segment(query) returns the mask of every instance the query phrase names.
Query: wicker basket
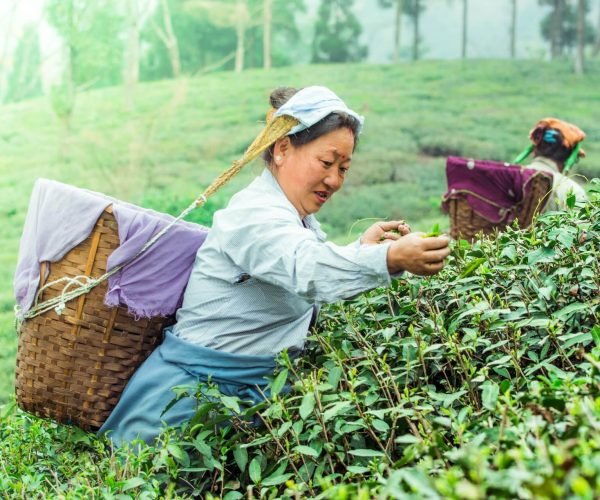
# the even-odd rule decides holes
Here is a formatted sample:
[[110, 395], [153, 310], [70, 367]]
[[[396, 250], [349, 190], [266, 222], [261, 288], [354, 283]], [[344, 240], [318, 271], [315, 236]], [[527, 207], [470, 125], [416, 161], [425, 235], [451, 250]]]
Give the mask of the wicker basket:
[[[461, 238], [471, 241], [479, 234], [490, 234], [497, 230], [501, 230], [508, 224], [504, 222], [496, 223], [486, 219], [475, 212], [464, 197], [458, 196], [448, 200], [448, 210], [450, 221], [450, 235], [456, 239]], [[518, 225], [522, 229], [529, 227], [535, 215], [543, 210], [548, 202], [552, 184], [552, 178], [545, 173], [541, 172], [530, 179], [531, 188], [530, 195], [514, 207], [514, 212]]]
[[[172, 318], [135, 319], [122, 307], [109, 309], [104, 303], [107, 283], [103, 282], [88, 293], [69, 302], [60, 316], [52, 310], [25, 321], [21, 327], [18, 345], [16, 371], [16, 401], [22, 409], [42, 417], [48, 417], [65, 424], [73, 424], [90, 431], [97, 430], [111, 413], [131, 375], [161, 341], [163, 327], [172, 322]], [[117, 224], [109, 206], [101, 215], [89, 237], [65, 255], [61, 261], [52, 264], [48, 283], [64, 276], [73, 277], [78, 275], [99, 276], [105, 272], [108, 256], [119, 244]], [[54, 297], [62, 292], [62, 284], [47, 288], [42, 299]], [[42, 264], [41, 280], [45, 273], [45, 264]]]

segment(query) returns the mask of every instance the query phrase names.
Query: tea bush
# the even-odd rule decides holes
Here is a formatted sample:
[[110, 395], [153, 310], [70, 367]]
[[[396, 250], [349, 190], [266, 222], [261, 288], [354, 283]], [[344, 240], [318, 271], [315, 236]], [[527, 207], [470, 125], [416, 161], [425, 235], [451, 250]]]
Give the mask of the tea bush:
[[[600, 494], [600, 261], [600, 181], [591, 187], [593, 201], [564, 212], [552, 212], [539, 217], [530, 231], [512, 229], [474, 243], [458, 242], [443, 273], [429, 279], [406, 275], [389, 286], [325, 308], [301, 358], [279, 357], [279, 371], [270, 383], [270, 397], [258, 407], [221, 394], [212, 386], [201, 388], [210, 398], [200, 401], [197, 416], [180, 432], [165, 432], [158, 448], [140, 446], [135, 454], [124, 449], [113, 452], [92, 435], [31, 417], [6, 406], [0, 418], [0, 489], [11, 498], [156, 498], [161, 497], [286, 498], [314, 497], [321, 498], [597, 498]], [[179, 394], [193, 393], [197, 388], [178, 388]]]
[[[192, 472], [181, 471], [188, 482], [200, 490], [210, 489], [217, 497], [238, 498], [252, 490], [254, 495], [264, 497], [319, 496], [323, 498], [382, 497], [478, 498], [499, 497], [543, 498], [598, 497], [600, 489], [600, 314], [600, 204], [598, 200], [568, 211], [544, 214], [526, 233], [510, 228], [493, 238], [482, 239], [471, 246], [463, 242], [457, 244], [444, 272], [433, 278], [403, 277], [391, 286], [327, 308], [304, 356], [294, 361], [282, 356], [280, 373], [271, 384], [272, 395], [268, 406], [243, 409], [243, 403], [230, 398], [203, 404], [197, 419], [186, 428], [186, 439], [178, 443], [181, 463]], [[244, 422], [257, 414], [264, 427], [255, 428]], [[215, 427], [215, 423], [229, 416], [234, 425]], [[287, 379], [293, 387], [289, 394], [282, 390]]]

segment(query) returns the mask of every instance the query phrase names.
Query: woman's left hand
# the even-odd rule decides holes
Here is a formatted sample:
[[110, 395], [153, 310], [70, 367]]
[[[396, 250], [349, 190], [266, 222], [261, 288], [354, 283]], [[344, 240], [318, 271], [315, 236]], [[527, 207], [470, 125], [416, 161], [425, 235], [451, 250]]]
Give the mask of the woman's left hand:
[[383, 241], [390, 240], [394, 241], [410, 233], [411, 231], [410, 226], [402, 220], [398, 221], [383, 221], [375, 223], [366, 230], [361, 237], [360, 243], [369, 245], [378, 244]]

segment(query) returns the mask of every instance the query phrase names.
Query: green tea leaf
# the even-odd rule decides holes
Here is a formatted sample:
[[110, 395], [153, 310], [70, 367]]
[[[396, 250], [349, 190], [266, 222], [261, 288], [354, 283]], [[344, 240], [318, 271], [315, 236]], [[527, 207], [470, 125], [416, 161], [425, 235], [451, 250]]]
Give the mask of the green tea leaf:
[[259, 459], [255, 456], [250, 463], [249, 470], [249, 474], [251, 479], [254, 484], [256, 484], [260, 483], [261, 477], [261, 467]]
[[262, 485], [265, 486], [274, 486], [285, 483], [288, 479], [289, 479], [294, 475], [291, 473], [287, 473], [285, 474], [281, 474], [275, 475], [277, 476], [272, 475], [262, 481]]
[[363, 457], [380, 457], [384, 456], [384, 453], [380, 451], [376, 450], [368, 449], [357, 449], [355, 450], [351, 450], [350, 449], [349, 454], [356, 456]]
[[373, 427], [380, 432], [384, 433], [389, 431], [390, 427], [388, 423], [382, 420], [376, 419], [372, 422]]
[[424, 238], [431, 237], [436, 237], [440, 235], [440, 228], [438, 223], [436, 223], [430, 232], [423, 235]]
[[128, 491], [128, 490], [136, 488], [145, 484], [146, 484], [146, 481], [140, 477], [135, 477], [129, 479], [125, 481], [122, 487], [122, 491]]
[[319, 456], [319, 452], [313, 448], [309, 446], [303, 445], [298, 445], [294, 447], [294, 450], [304, 455], [312, 456], [313, 457], [317, 457]]
[[303, 420], [307, 418], [310, 414], [311, 415], [315, 407], [315, 395], [313, 392], [309, 392], [304, 395], [299, 411], [300, 415]]
[[189, 466], [190, 460], [188, 453], [184, 449], [179, 446], [175, 444], [168, 444], [166, 448], [169, 454], [173, 456], [179, 463], [185, 466]]
[[478, 268], [488, 259], [484, 258], [476, 258], [471, 261], [466, 267], [464, 267], [460, 275], [460, 278], [465, 278], [471, 276], [475, 271]]
[[323, 413], [323, 421], [326, 422], [332, 418], [344, 412], [348, 409], [353, 406], [351, 402], [343, 401], [338, 403], [337, 403]]
[[491, 381], [487, 381], [482, 387], [482, 403], [485, 408], [491, 411], [495, 410], [497, 402], [499, 395], [499, 385]]
[[241, 493], [237, 491], [229, 491], [224, 495], [223, 500], [238, 500], [244, 497], [245, 496]]
[[577, 312], [583, 311], [591, 308], [588, 304], [577, 302], [575, 302], [555, 312], [552, 316], [556, 318], [560, 319], [564, 321], [570, 317]]
[[365, 474], [369, 472], [369, 468], [361, 466], [349, 466], [345, 469], [349, 472], [353, 474]]
[[597, 347], [600, 347], [600, 326], [596, 325], [595, 325], [590, 332], [592, 336]]
[[245, 471], [248, 460], [248, 456], [247, 449], [236, 446], [233, 451], [234, 458], [241, 472]]
[[277, 376], [273, 381], [270, 386], [271, 390], [271, 396], [274, 397], [278, 395], [281, 391], [285, 385], [288, 375], [288, 370], [284, 368]]
[[330, 370], [327, 382], [334, 388], [338, 385], [340, 379], [343, 372], [341, 367], [337, 366]]
[[237, 415], [241, 412], [238, 400], [238, 398], [236, 397], [222, 395], [220, 399], [224, 406], [230, 409], [236, 413]]

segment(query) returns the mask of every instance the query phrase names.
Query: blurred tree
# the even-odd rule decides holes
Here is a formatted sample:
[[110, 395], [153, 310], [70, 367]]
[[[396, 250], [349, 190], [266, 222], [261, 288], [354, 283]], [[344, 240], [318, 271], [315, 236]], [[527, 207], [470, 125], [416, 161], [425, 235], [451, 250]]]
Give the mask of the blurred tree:
[[12, 69], [7, 78], [6, 93], [4, 97], [4, 102], [18, 101], [40, 95], [42, 90], [41, 88], [40, 71], [41, 60], [39, 46], [38, 27], [33, 25], [29, 25], [24, 30], [18, 42], [12, 58], [14, 62]]
[[468, 24], [468, 0], [462, 0], [462, 44], [461, 55], [462, 59], [466, 59], [467, 53]]
[[273, 4], [272, 0], [263, 0], [263, 69], [270, 69], [272, 64], [272, 14], [273, 14], [272, 10]]
[[167, 0], [160, 0], [160, 10], [162, 14], [162, 22], [158, 23], [156, 18], [151, 18], [151, 22], [156, 33], [166, 48], [171, 68], [173, 78], [179, 78], [181, 71], [181, 65], [178, 40], [174, 32], [171, 16], [171, 11]]
[[70, 67], [72, 74], [73, 82], [76, 86], [97, 87], [117, 84], [121, 79], [123, 47], [121, 34], [124, 30], [124, 16], [119, 13], [117, 0], [48, 0], [46, 7], [46, 13], [48, 21], [54, 28], [63, 41], [66, 49], [66, 62]]
[[392, 60], [395, 63], [399, 62], [400, 58], [401, 33], [402, 23], [402, 17], [408, 5], [404, 0], [378, 0], [379, 5], [384, 8], [389, 8], [393, 6], [395, 7], [394, 24], [394, 48]]
[[561, 27], [564, 7], [565, 7], [564, 0], [546, 0], [539, 3], [552, 5], [553, 10], [546, 19], [546, 27], [544, 27], [544, 21], [542, 21], [542, 35], [546, 31], [545, 37], [550, 41], [551, 47], [551, 58], [553, 59], [557, 58], [560, 52], [562, 45], [561, 41], [563, 36]]
[[596, 30], [595, 39], [594, 45], [592, 53], [593, 56], [596, 57], [600, 54], [600, 0], [598, 0], [598, 14]]
[[412, 57], [413, 60], [418, 60], [420, 56], [420, 46], [421, 42], [420, 29], [420, 16], [425, 9], [425, 6], [423, 0], [405, 0], [406, 4], [406, 15], [411, 18], [413, 25], [413, 34]]
[[236, 30], [236, 47], [234, 68], [239, 72], [244, 67], [258, 67], [269, 68], [273, 65], [287, 65], [296, 60], [294, 47], [298, 51], [300, 34], [296, 24], [296, 14], [305, 10], [304, 0], [242, 0], [236, 0], [233, 17], [215, 18], [214, 10], [208, 15], [208, 19], [215, 24], [224, 28], [234, 26]]
[[[243, 45], [236, 33], [236, 28], [240, 28], [235, 11], [238, 0], [225, 0], [208, 2], [201, 0], [169, 0], [171, 22], [173, 31], [178, 41], [181, 65], [181, 72], [191, 74], [212, 71], [219, 69], [235, 69], [236, 53], [239, 67], [256, 67], [265, 65], [265, 52], [264, 43], [265, 37], [264, 0], [247, 0], [248, 21], [245, 27]], [[271, 34], [271, 64], [277, 66], [289, 64], [298, 57], [293, 51], [303, 49], [298, 42], [299, 34], [295, 18], [296, 14], [304, 9], [304, 0], [270, 0], [272, 5]], [[153, 20], [142, 29], [142, 45], [141, 78], [145, 80], [172, 77], [172, 72], [166, 48], [151, 25], [160, 22], [160, 10], [156, 9], [152, 15]], [[243, 65], [239, 51], [243, 46]]]
[[585, 21], [586, 11], [590, 9], [586, 4], [586, 0], [578, 0], [577, 5], [577, 20], [576, 24], [577, 40], [577, 48], [575, 56], [575, 73], [581, 75], [584, 73], [584, 62], [585, 40]]
[[237, 42], [236, 47], [235, 70], [238, 73], [242, 71], [244, 66], [245, 40], [245, 35], [247, 27], [250, 22], [250, 16], [248, 10], [248, 4], [247, 0], [236, 0], [234, 11], [234, 15], [236, 32], [236, 40]]
[[64, 46], [64, 69], [59, 80], [50, 90], [50, 98], [54, 110], [65, 126], [69, 127], [77, 91], [83, 88], [108, 86], [116, 84], [120, 79], [121, 74], [123, 47], [120, 36], [123, 31], [124, 18], [119, 14], [115, 0], [48, 0], [45, 12], [49, 23], [61, 38]]
[[123, 31], [124, 19], [118, 12], [116, 0], [47, 0], [45, 13], [48, 21], [62, 40], [64, 48], [63, 70], [59, 79], [50, 89], [50, 101], [54, 111], [66, 128], [69, 128], [77, 91], [86, 88], [114, 85], [120, 81], [123, 56], [123, 46], [120, 36]]
[[129, 91], [130, 97], [133, 93], [133, 89], [139, 80], [140, 39], [140, 10], [138, 0], [127, 0], [126, 8], [127, 10], [127, 32], [124, 71], [124, 81]]
[[[199, 68], [213, 63], [222, 56], [223, 52], [230, 53], [234, 47], [233, 43], [235, 36], [232, 29], [222, 29], [213, 25], [202, 12], [186, 10], [186, 0], [169, 0], [170, 18], [174, 35], [178, 39], [178, 44], [181, 73], [195, 73]], [[151, 15], [150, 22], [143, 27], [141, 35], [142, 48], [142, 57], [140, 71], [142, 80], [152, 80], [173, 77], [173, 69], [166, 46], [156, 32], [154, 26], [163, 22], [161, 9], [157, 7]]]
[[509, 31], [510, 41], [510, 56], [513, 60], [516, 56], [516, 35], [517, 13], [517, 0], [510, 0], [511, 4], [511, 18]]
[[236, 72], [241, 72], [244, 67], [246, 32], [250, 24], [251, 19], [249, 9], [248, 0], [223, 0], [219, 1], [211, 0], [190, 0], [186, 2], [186, 8], [190, 11], [196, 10], [202, 12], [213, 25], [223, 28], [233, 28], [235, 32], [235, 37], [236, 43], [234, 68]]
[[271, 56], [273, 65], [277, 66], [288, 65], [293, 63], [302, 58], [307, 52], [307, 48], [303, 45], [300, 33], [296, 22], [298, 14], [306, 11], [305, 0], [270, 0], [273, 4], [272, 22], [273, 26], [272, 33], [272, 37]]
[[[577, 12], [574, 6], [566, 0], [539, 0], [539, 5], [547, 5], [551, 7], [551, 10], [541, 23], [541, 33], [544, 39], [550, 41], [550, 48], [551, 58], [555, 59], [572, 50], [577, 44]], [[594, 38], [593, 27], [584, 20], [583, 33], [583, 43], [586, 44], [592, 43]], [[589, 9], [589, 4], [588, 0], [584, 0], [583, 6], [584, 12], [584, 18]]]
[[0, 103], [4, 102], [7, 89], [5, 82], [8, 77], [8, 73], [11, 69], [9, 62], [9, 57], [11, 44], [14, 37], [13, 31], [15, 26], [16, 13], [17, 9], [17, 0], [12, 0], [10, 7], [5, 7], [5, 15], [3, 21], [4, 33], [4, 37], [0, 51]]
[[359, 37], [362, 31], [360, 24], [352, 11], [354, 0], [322, 0], [318, 11], [313, 43], [313, 62], [347, 62], [363, 60], [367, 54], [367, 47], [359, 43]]

